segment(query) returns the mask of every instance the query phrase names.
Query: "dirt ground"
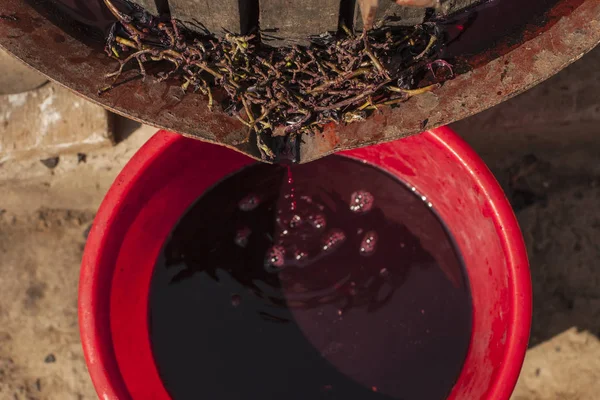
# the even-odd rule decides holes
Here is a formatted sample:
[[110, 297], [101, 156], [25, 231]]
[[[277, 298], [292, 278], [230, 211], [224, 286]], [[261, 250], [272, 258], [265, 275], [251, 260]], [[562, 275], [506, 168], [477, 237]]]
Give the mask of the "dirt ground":
[[[532, 90], [502, 105], [453, 126], [484, 158], [507, 192], [521, 224], [530, 256], [534, 293], [534, 315], [531, 344], [513, 400], [581, 400], [598, 398], [600, 391], [600, 267], [600, 132], [600, 91], [600, 48], [557, 76]], [[91, 400], [97, 398], [88, 376], [79, 340], [77, 322], [77, 289], [80, 260], [85, 243], [85, 236], [103, 196], [117, 174], [140, 145], [152, 135], [153, 129], [122, 121], [121, 130], [130, 134], [115, 147], [90, 153], [84, 162], [76, 156], [62, 156], [53, 170], [36, 160], [0, 164], [0, 400]]]

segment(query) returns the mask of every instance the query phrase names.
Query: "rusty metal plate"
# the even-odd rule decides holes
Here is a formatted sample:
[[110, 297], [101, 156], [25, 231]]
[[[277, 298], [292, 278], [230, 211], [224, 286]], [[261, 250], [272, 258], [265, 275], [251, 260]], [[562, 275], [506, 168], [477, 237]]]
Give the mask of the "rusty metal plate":
[[[337, 151], [398, 139], [431, 128], [453, 122], [489, 108], [522, 92], [554, 74], [586, 53], [600, 41], [600, 0], [558, 0], [542, 21], [534, 25], [515, 43], [498, 41], [498, 45], [483, 58], [473, 54], [469, 59], [476, 68], [459, 76], [434, 92], [415, 97], [395, 109], [385, 108], [366, 121], [327, 129], [322, 134], [304, 137], [301, 147], [300, 162], [307, 162]], [[135, 78], [101, 97], [96, 92], [106, 81], [104, 76], [114, 70], [116, 62], [106, 57], [102, 50], [102, 44], [93, 32], [74, 24], [65, 25], [59, 14], [52, 12], [52, 1], [3, 0], [0, 15], [0, 46], [52, 79], [94, 102], [122, 115], [156, 127], [170, 130], [205, 141], [222, 144], [256, 158], [260, 156], [246, 129], [240, 122], [220, 112], [208, 113], [205, 99], [199, 95], [184, 95], [178, 86], [148, 78], [143, 83]], [[96, 21], [98, 27], [107, 21]]]

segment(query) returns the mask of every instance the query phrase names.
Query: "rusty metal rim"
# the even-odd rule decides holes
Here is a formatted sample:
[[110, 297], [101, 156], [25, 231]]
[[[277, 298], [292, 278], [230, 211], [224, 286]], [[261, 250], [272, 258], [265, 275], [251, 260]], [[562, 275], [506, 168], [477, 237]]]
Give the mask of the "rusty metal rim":
[[[386, 109], [364, 122], [324, 130], [322, 134], [304, 138], [301, 147], [301, 162], [308, 162], [335, 152], [398, 139], [429, 129], [450, 123], [477, 113], [522, 93], [580, 58], [600, 42], [600, 0], [562, 0], [558, 6], [573, 5], [568, 14], [555, 21], [549, 29], [490, 62], [447, 83], [435, 92], [413, 98], [397, 109]], [[103, 82], [101, 77], [113, 70], [114, 64], [98, 49], [94, 49], [71, 36], [39, 14], [27, 0], [3, 0], [3, 14], [18, 16], [19, 21], [13, 23], [0, 19], [0, 46], [54, 81], [74, 91], [83, 97], [116, 113], [148, 125], [177, 132], [189, 137], [223, 145], [257, 159], [261, 158], [242, 124], [222, 113], [209, 113], [201, 96], [182, 96], [179, 87], [153, 81], [143, 85], [134, 80], [100, 98], [96, 92]]]
[[[504, 101], [512, 98], [532, 88], [581, 58], [600, 43], [600, 0], [586, 0], [569, 15], [561, 18], [555, 25], [537, 37], [531, 39], [506, 54], [471, 72], [446, 83], [441, 89], [420, 98], [414, 98], [409, 102], [413, 107], [425, 97], [439, 99], [438, 107], [448, 113], [447, 117], [437, 118], [429, 118], [427, 129], [432, 129], [455, 122], [490, 108]], [[349, 141], [341, 135], [347, 135], [348, 129], [342, 129], [337, 132], [329, 132], [303, 148], [304, 154], [303, 162], [308, 162], [337, 152], [399, 139], [419, 133], [423, 130], [420, 119], [411, 118], [410, 126], [403, 125], [403, 132], [393, 132], [389, 134], [377, 135], [372, 139], [363, 141], [358, 145]], [[384, 119], [383, 125], [403, 120], [399, 114], [406, 110], [402, 107], [397, 114]], [[470, 80], [488, 83], [479, 85], [469, 85]], [[321, 150], [312, 155], [306, 153], [314, 148]], [[336, 143], [332, 148], [326, 149], [330, 142]], [[466, 85], [464, 91], [456, 90]]]

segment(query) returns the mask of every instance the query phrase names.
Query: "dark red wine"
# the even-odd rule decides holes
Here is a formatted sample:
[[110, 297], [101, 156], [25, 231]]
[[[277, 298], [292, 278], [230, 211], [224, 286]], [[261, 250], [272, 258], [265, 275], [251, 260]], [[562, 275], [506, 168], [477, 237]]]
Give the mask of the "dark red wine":
[[[509, 52], [516, 46], [536, 36], [549, 28], [548, 23], [550, 19], [551, 10], [558, 4], [559, 0], [486, 0], [454, 15], [442, 18], [438, 21], [440, 31], [444, 33], [444, 47], [439, 58], [452, 59], [456, 57], [465, 60], [474, 67], [478, 67]], [[574, 4], [580, 0], [573, 0]]]
[[334, 156], [301, 166], [254, 165], [228, 177], [207, 192], [187, 211], [169, 237], [155, 269], [151, 287], [149, 324], [154, 357], [163, 382], [174, 400], [211, 399], [235, 400], [280, 399], [293, 400], [332, 399], [355, 400], [399, 399], [438, 400], [445, 399], [461, 371], [471, 336], [471, 298], [460, 258], [446, 230], [427, 203], [398, 180], [375, 167], [350, 159]]

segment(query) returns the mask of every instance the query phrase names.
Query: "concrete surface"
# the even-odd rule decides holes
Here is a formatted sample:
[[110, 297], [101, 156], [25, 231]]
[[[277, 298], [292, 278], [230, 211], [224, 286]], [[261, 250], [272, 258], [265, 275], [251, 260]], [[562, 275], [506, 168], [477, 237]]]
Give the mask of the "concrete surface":
[[112, 146], [112, 115], [101, 107], [84, 100], [66, 89], [52, 83], [48, 83], [40, 88], [23, 93], [0, 96], [0, 163], [10, 160], [34, 158], [44, 159], [62, 154], [84, 152], [103, 147]]
[[47, 78], [42, 75], [38, 72], [30, 68], [18, 60], [1, 49], [0, 50], [0, 95], [12, 94], [16, 94], [35, 89], [41, 86], [47, 82]]
[[[598, 94], [589, 94], [589, 86], [600, 83], [600, 72], [597, 67], [600, 54], [599, 49], [548, 82], [505, 104], [454, 126], [488, 162], [516, 208], [528, 247], [534, 284], [534, 320], [531, 345], [513, 400], [577, 400], [596, 399], [600, 390], [600, 267], [600, 241], [596, 238], [600, 229], [600, 131], [596, 124], [600, 118]], [[0, 168], [0, 400], [92, 400], [96, 397], [87, 374], [78, 338], [76, 296], [79, 263], [85, 240], [85, 233], [104, 194], [119, 170], [154, 130], [121, 120], [119, 131], [124, 139], [116, 147], [87, 152], [84, 160], [76, 155], [61, 155], [58, 164], [52, 169], [35, 159], [5, 162]]]

